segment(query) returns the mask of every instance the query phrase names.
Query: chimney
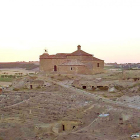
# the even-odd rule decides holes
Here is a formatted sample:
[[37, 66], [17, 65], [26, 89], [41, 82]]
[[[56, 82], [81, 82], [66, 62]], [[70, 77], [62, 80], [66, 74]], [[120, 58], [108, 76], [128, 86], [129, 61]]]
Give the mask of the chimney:
[[81, 46], [79, 44], [77, 47], [77, 50], [81, 50]]

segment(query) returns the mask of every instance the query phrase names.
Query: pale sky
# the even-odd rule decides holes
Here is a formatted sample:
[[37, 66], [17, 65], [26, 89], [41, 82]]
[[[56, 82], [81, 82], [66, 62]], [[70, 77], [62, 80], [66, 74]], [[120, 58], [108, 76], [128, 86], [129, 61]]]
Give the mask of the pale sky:
[[43, 53], [45, 48], [48, 50], [49, 54], [64, 53], [71, 53], [77, 49], [77, 45], [81, 45], [82, 49], [98, 58], [105, 60], [105, 62], [116, 62], [120, 63], [131, 62], [140, 62], [140, 0], [0, 0], [0, 62], [28, 61], [35, 61], [39, 60], [39, 56]]

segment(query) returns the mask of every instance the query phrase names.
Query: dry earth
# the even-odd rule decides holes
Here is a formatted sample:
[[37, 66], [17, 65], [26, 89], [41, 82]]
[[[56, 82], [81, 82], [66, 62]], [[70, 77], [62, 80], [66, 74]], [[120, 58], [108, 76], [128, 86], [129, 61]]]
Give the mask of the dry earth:
[[[46, 76], [42, 75], [38, 75], [41, 79], [51, 83], [49, 87], [45, 87], [42, 89], [38, 89], [14, 91], [7, 90], [2, 94], [0, 96], [0, 139], [3, 140], [129, 140], [131, 135], [140, 131], [140, 122], [139, 93], [130, 93], [131, 97], [125, 95], [125, 96], [118, 97], [118, 99], [114, 101], [108, 98], [109, 94], [107, 91], [99, 91], [91, 92], [87, 90], [78, 89], [71, 86], [73, 81], [79, 79], [87, 80], [101, 77], [105, 79], [116, 79], [120, 78], [120, 73], [116, 72], [110, 74], [109, 71], [108, 73], [98, 75], [90, 76], [56, 75], [50, 75]], [[108, 117], [100, 117], [99, 114], [108, 114]], [[107, 97], [101, 96], [106, 93]], [[100, 92], [104, 92], [101, 95]]]

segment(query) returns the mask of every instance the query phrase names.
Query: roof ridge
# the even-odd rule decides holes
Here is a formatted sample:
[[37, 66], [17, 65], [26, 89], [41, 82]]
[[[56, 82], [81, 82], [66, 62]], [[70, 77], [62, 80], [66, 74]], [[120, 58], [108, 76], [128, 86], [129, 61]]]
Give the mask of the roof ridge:
[[85, 56], [92, 56], [92, 54], [90, 54], [82, 50], [77, 50], [73, 52], [67, 55], [70, 56], [75, 55], [78, 56], [82, 55]]
[[93, 60], [97, 60], [104, 61], [101, 59], [97, 58], [93, 56]]

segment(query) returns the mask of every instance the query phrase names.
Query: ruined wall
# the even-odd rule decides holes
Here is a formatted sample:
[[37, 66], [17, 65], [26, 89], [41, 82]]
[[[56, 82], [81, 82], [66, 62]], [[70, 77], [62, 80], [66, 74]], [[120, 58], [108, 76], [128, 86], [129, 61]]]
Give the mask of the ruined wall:
[[93, 80], [89, 81], [90, 80], [86, 81], [88, 80], [83, 81], [79, 80], [75, 80], [72, 84], [72, 86], [76, 87], [77, 88], [91, 90], [96, 90], [94, 89], [103, 90], [108, 90], [109, 87], [112, 82], [113, 81], [109, 81], [105, 82], [107, 81], [103, 82], [105, 81], [100, 81], [100, 82], [96, 79], [97, 80]]
[[57, 134], [65, 132], [69, 132], [75, 129], [76, 127], [77, 129], [79, 125], [83, 123], [79, 121], [61, 121], [59, 122], [47, 124], [41, 124], [35, 125], [34, 130], [36, 134], [40, 133], [40, 134], [45, 132], [50, 133], [55, 133]]
[[36, 83], [32, 82], [27, 82], [25, 85], [26, 88], [31, 89], [41, 88], [44, 87], [44, 81], [42, 82], [38, 83], [40, 82]]

